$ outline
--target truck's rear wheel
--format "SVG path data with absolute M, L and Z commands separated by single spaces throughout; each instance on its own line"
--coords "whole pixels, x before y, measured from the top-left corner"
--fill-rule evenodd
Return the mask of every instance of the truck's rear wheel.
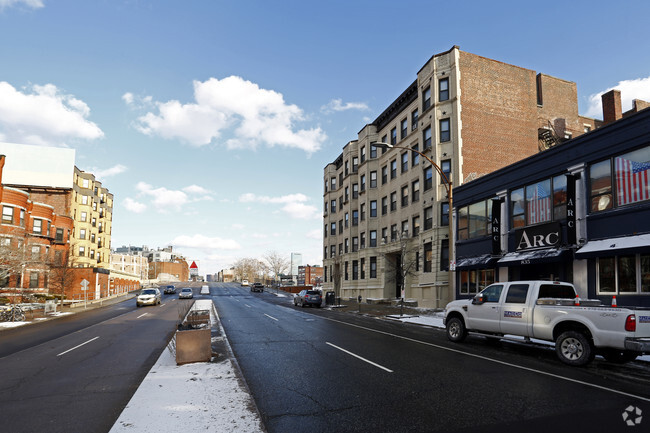
M 594 352 L 592 344 L 588 338 L 582 333 L 575 331 L 566 331 L 559 336 L 556 341 L 556 351 L 557 355 L 561 361 L 569 365 L 576 366 L 582 366 L 592 361 L 594 357 Z
M 454 317 L 448 320 L 446 327 L 447 335 L 449 340 L 455 342 L 460 342 L 464 340 L 467 335 L 467 332 L 463 321 L 460 318 Z

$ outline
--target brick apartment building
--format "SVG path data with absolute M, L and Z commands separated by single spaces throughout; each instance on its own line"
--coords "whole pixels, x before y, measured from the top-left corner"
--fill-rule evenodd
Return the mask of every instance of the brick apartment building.
M 355 140 L 345 145 L 342 154 L 324 168 L 324 289 L 337 291 L 337 296 L 389 299 L 404 297 L 416 299 L 421 306 L 440 307 L 453 298 L 453 276 L 449 271 L 450 250 L 449 207 L 446 185 L 431 164 L 411 149 L 422 153 L 439 167 L 455 187 L 598 127 L 601 122 L 578 115 L 577 84 L 462 51 L 455 45 L 449 51 L 434 55 L 417 73 L 417 79 L 373 122 L 363 127 Z M 374 147 L 372 142 L 381 142 L 405 148 L 387 150 Z
M 81 277 L 70 288 L 66 294 L 68 298 L 77 299 L 83 298 L 92 299 L 110 294 L 108 278 L 109 270 L 113 196 L 91 173 L 84 172 L 74 165 L 75 150 L 69 149 L 6 143 L 0 143 L 0 154 L 6 155 L 7 161 L 4 186 L 22 191 L 28 195 L 31 202 L 45 204 L 50 208 L 53 215 L 64 216 L 72 220 L 69 236 L 66 231 L 65 243 L 69 253 L 70 265 L 75 268 L 90 268 L 94 270 L 91 280 Z M 90 282 L 90 288 L 87 293 L 82 292 L 80 283 L 84 278 Z M 42 279 L 38 286 L 41 290 L 46 291 L 47 279 Z M 54 232 L 55 239 L 60 239 L 59 232 Z M 65 223 L 58 228 L 66 229 Z
M 297 285 L 300 286 L 310 285 L 313 286 L 319 286 L 323 281 L 323 266 L 314 266 L 306 265 L 304 266 L 298 266 L 298 272 Z

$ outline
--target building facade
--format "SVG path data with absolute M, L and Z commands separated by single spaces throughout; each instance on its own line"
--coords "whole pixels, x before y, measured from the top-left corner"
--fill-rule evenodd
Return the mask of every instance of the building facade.
M 631 112 L 621 113 L 619 91 L 611 91 L 603 96 L 603 109 L 606 125 L 596 130 L 499 170 L 460 187 L 455 191 L 454 210 L 456 223 L 456 298 L 472 297 L 490 282 L 535 279 L 568 281 L 576 285 L 581 297 L 599 299 L 608 305 L 616 295 L 619 305 L 650 307 L 650 110 L 647 102 L 635 101 Z
M 453 298 L 453 276 L 449 271 L 449 258 L 453 256 L 453 243 L 449 237 L 449 186 L 429 161 L 433 161 L 455 187 L 597 127 L 599 122 L 578 115 L 577 90 L 574 83 L 462 51 L 456 45 L 448 51 L 434 56 L 419 70 L 415 81 L 373 122 L 359 131 L 357 139 L 346 144 L 341 155 L 324 168 L 324 225 L 323 229 L 324 287 L 342 297 L 387 298 L 405 297 L 416 299 L 421 306 L 440 307 Z M 397 148 L 391 150 L 378 149 L 373 142 L 389 143 Z
M 297 285 L 300 286 L 310 285 L 313 286 L 320 286 L 323 281 L 323 267 L 319 266 L 314 266 L 307 265 L 303 266 L 298 266 L 298 276 Z

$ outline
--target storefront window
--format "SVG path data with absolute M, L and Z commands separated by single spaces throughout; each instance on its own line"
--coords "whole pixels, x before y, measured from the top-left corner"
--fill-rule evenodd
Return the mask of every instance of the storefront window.
M 525 213 L 524 196 L 524 192 L 523 188 L 519 188 L 521 189 L 513 190 L 510 194 L 510 203 L 512 222 L 512 227 L 516 228 L 525 227 Z
M 616 291 L 615 286 L 615 259 L 612 257 L 607 257 L 603 258 L 598 258 L 598 275 L 599 291 L 606 293 L 613 293 Z
M 591 211 L 594 212 L 611 209 L 613 204 L 612 195 L 611 168 L 610 160 L 606 160 L 592 165 L 589 170 L 590 174 L 590 185 Z
M 479 292 L 489 285 L 494 283 L 495 282 L 494 277 L 494 270 L 492 269 L 482 269 L 484 270 L 479 270 L 479 283 L 478 290 Z
M 485 201 L 481 201 L 483 202 L 475 203 L 469 206 L 469 238 L 475 238 L 487 235 L 487 223 L 486 208 Z
M 550 179 L 530 185 L 526 187 L 526 212 L 528 216 L 527 221 L 529 225 L 550 221 L 551 220 L 552 208 L 550 183 Z
M 650 255 L 641 255 L 640 258 L 641 285 L 641 293 L 650 293 Z
M 468 239 L 469 235 L 468 230 L 468 207 L 463 207 L 458 209 L 458 240 L 463 240 Z
M 554 207 L 553 215 L 553 219 L 556 221 L 566 218 L 567 189 L 567 179 L 565 175 L 561 175 L 553 178 L 553 209 Z
M 619 292 L 626 293 L 632 293 L 636 292 L 636 269 L 635 256 L 619 256 L 617 259 L 617 276 Z
M 650 147 L 646 147 L 614 158 L 616 186 L 617 202 L 619 206 L 633 203 L 650 199 L 650 187 L 648 179 L 648 171 L 650 168 Z

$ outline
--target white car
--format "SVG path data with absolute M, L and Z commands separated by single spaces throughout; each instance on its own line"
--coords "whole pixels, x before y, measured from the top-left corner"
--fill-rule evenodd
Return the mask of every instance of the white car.
M 193 298 L 193 292 L 191 288 L 184 288 L 180 291 L 179 295 L 179 299 L 189 299 Z
M 241 287 L 245 287 L 250 285 L 249 284 L 248 280 L 242 280 L 241 283 Z
M 161 303 L 161 294 L 158 288 L 149 288 L 147 289 L 143 289 L 137 297 L 136 300 L 136 306 L 139 307 L 145 305 L 157 305 Z

